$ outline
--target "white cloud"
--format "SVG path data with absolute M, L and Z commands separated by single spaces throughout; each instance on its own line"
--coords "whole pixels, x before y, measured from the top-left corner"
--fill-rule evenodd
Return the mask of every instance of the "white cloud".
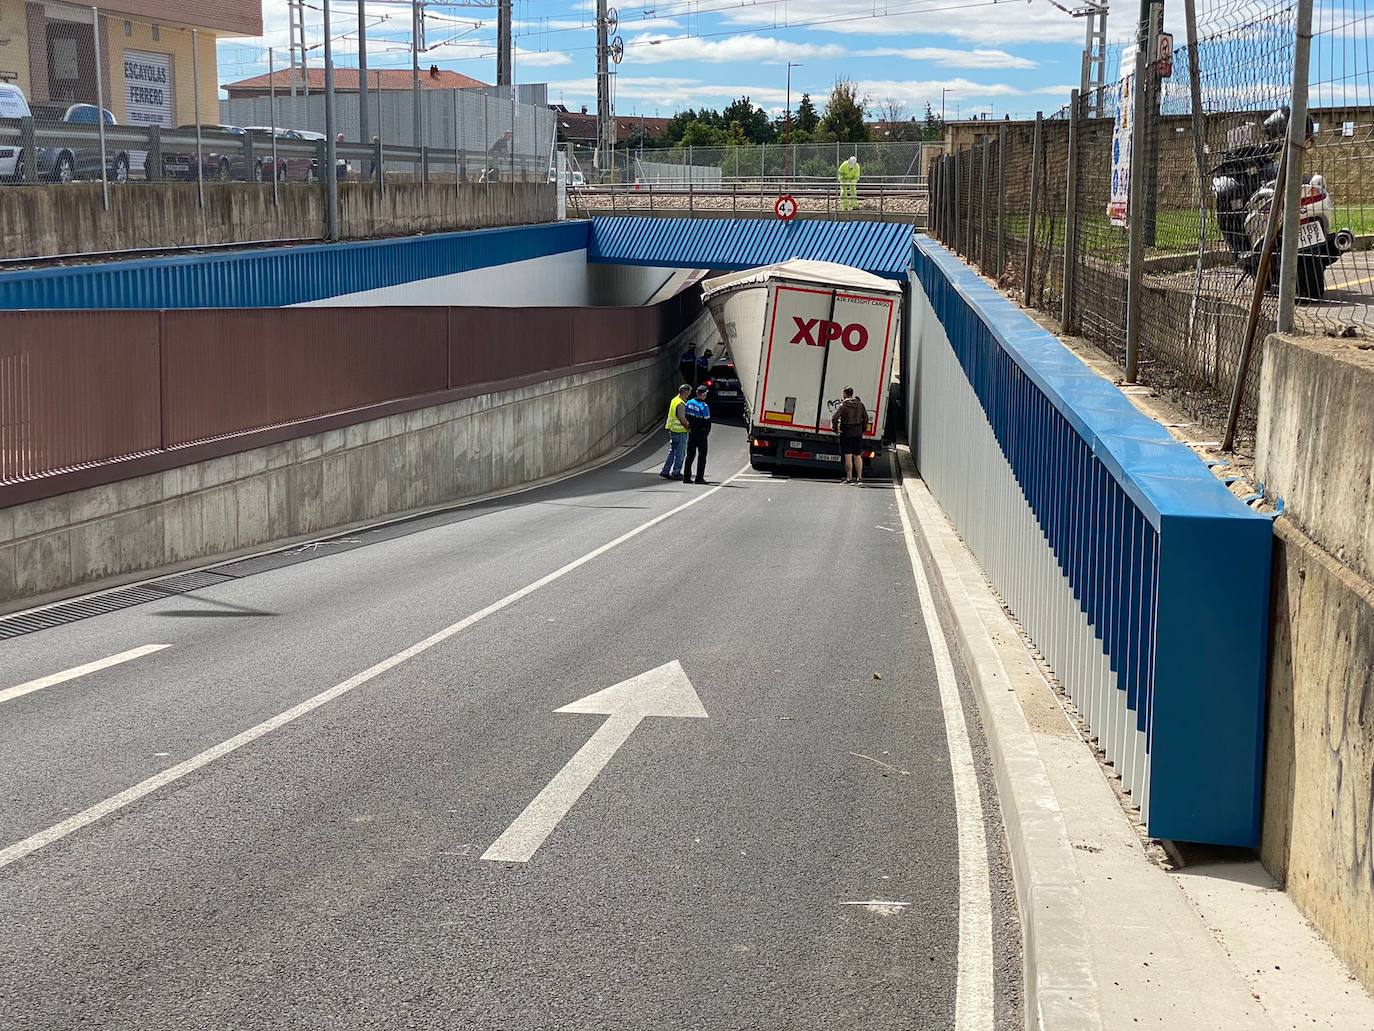
M 572 58 L 567 54 L 558 50 L 527 50 L 523 47 L 515 46 L 514 65 L 518 80 L 520 68 L 565 66 L 572 63 Z
M 721 39 L 707 39 L 690 36 L 663 37 L 643 34 L 626 41 L 627 58 L 637 64 L 655 64 L 676 61 L 694 61 L 710 63 L 784 63 L 789 60 L 823 60 L 844 58 L 850 51 L 838 44 L 825 45 L 788 42 L 770 37 L 749 34 Z
M 778 28 L 825 21 L 812 27 L 828 33 L 895 36 L 908 35 L 943 35 L 983 45 L 1028 42 L 1080 42 L 1084 36 L 1083 22 L 1044 2 L 1025 3 L 1009 0 L 987 4 L 960 4 L 944 0 L 890 0 L 876 8 L 872 0 L 788 0 L 784 16 L 773 4 L 742 7 L 723 12 L 724 19 L 735 24 Z
M 968 69 L 1028 69 L 1036 67 L 1037 62 L 996 49 L 982 49 L 964 50 L 934 47 L 901 48 L 885 47 L 860 52 L 859 57 L 894 57 L 914 61 L 932 63 L 946 67 Z
M 633 78 L 621 73 L 616 77 L 615 94 L 617 111 L 623 113 L 651 114 L 652 110 L 641 101 L 648 101 L 666 117 L 682 107 L 707 105 L 718 107 L 742 96 L 749 96 L 756 105 L 782 107 L 786 98 L 786 89 L 778 88 L 723 84 L 688 78 L 646 76 Z M 548 83 L 550 94 L 555 95 L 561 92 L 570 98 L 596 98 L 596 84 L 594 76 Z M 794 102 L 799 94 L 794 89 Z

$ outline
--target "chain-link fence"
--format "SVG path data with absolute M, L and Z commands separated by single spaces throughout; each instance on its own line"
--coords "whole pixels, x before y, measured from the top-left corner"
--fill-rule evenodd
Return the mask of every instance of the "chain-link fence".
M 862 216 L 906 220 L 923 227 L 927 206 L 927 185 L 931 163 L 946 149 L 943 143 L 891 142 L 849 144 L 744 144 L 727 147 L 618 148 L 601 160 L 592 147 L 575 146 L 569 155 L 574 185 L 579 188 L 571 198 L 575 209 L 588 213 L 604 210 L 668 214 L 675 210 L 732 213 L 771 212 L 780 195 L 791 195 L 802 217 L 843 215 L 850 211 Z M 853 156 L 860 170 L 851 203 L 842 200 L 839 183 L 839 165 Z
M 1243 431 L 1254 419 L 1263 337 L 1278 324 L 1281 293 L 1296 299 L 1294 330 L 1359 335 L 1374 332 L 1374 268 L 1366 219 L 1365 161 L 1374 158 L 1366 16 L 1363 9 L 1318 10 L 1312 51 L 1310 120 L 1306 145 L 1293 148 L 1303 160 L 1296 220 L 1297 257 L 1291 277 L 1282 276 L 1283 158 L 1294 75 L 1296 28 L 1304 0 L 1214 7 L 1188 43 L 1172 48 L 1172 60 L 1146 61 L 1143 94 L 1137 97 L 1135 46 L 1115 50 L 1116 78 L 1095 95 L 1035 123 L 1001 123 L 970 130 L 934 168 L 932 230 L 1025 304 L 1055 314 L 1068 331 L 1090 340 L 1143 382 L 1169 388 L 1199 416 L 1222 418 L 1234 404 Z
M 388 181 L 447 182 L 549 181 L 554 163 L 555 116 L 547 105 L 545 87 L 521 87 L 522 104 L 494 88 L 445 88 L 440 70 L 368 72 L 365 121 L 358 69 L 335 67 L 335 89 L 326 96 L 322 66 L 312 67 L 304 83 L 282 53 L 265 49 L 259 57 L 265 73 L 225 86 L 230 98 L 221 101 L 215 30 L 167 25 L 93 7 L 0 0 L 0 190 L 84 181 L 101 183 L 107 210 L 111 191 L 140 183 L 196 183 L 200 207 L 205 207 L 205 192 L 223 182 L 256 183 L 276 201 L 280 190 L 294 184 L 326 185 L 329 175 L 326 106 L 332 107 L 336 179 L 342 182 L 371 181 L 383 192 Z

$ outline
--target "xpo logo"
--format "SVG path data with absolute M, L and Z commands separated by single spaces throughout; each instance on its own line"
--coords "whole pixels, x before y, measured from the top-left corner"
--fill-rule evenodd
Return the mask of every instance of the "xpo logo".
M 789 343 L 821 347 L 827 346 L 830 342 L 839 340 L 846 349 L 852 352 L 861 351 L 868 343 L 868 332 L 865 326 L 858 323 L 842 326 L 836 322 L 817 319 L 808 319 L 792 316 L 798 330 Z

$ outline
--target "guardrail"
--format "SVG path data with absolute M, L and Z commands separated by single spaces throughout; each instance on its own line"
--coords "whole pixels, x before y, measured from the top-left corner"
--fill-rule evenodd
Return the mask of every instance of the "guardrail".
M 916 240 L 907 387 L 913 449 L 921 474 L 1072 699 L 1154 837 L 1251 847 L 1258 843 L 1272 528 L 1270 519 L 1247 508 L 1187 449 L 943 247 L 922 237 Z
M 123 168 L 129 179 L 209 181 L 219 178 L 265 182 L 274 180 L 263 170 L 275 163 L 279 169 L 275 179 L 321 181 L 319 170 L 326 167 L 326 142 L 262 138 L 228 133 L 205 128 L 199 133 L 151 126 L 104 125 L 76 123 L 44 123 L 28 117 L 20 119 L 0 119 L 0 147 L 12 147 L 21 152 L 13 181 L 32 184 L 49 181 L 40 170 L 39 151 L 69 149 L 84 154 L 84 169 L 75 169 L 78 177 L 100 179 L 102 167 L 107 178 L 114 180 L 118 155 L 146 154 L 145 161 L 129 161 Z M 347 178 L 372 178 L 383 184 L 396 173 L 385 171 L 388 163 L 412 164 L 417 171 L 405 178 L 428 182 L 432 169 L 450 168 L 459 180 L 495 181 L 513 179 L 544 181 L 548 176 L 547 161 L 517 154 L 513 162 L 508 152 L 393 146 L 379 140 L 371 144 L 336 142 L 336 162 L 348 164 Z M 161 157 L 169 152 L 202 157 L 198 162 L 189 162 L 185 175 L 167 176 Z M 225 157 L 225 175 L 206 169 L 207 156 Z M 307 175 L 298 163 L 309 161 Z
M 772 211 L 776 200 L 784 195 L 794 198 L 801 216 L 837 215 L 852 211 L 911 219 L 920 229 L 925 223 L 928 200 L 924 177 L 881 177 L 859 182 L 851 208 L 842 201 L 837 180 L 820 177 L 786 177 L 734 178 L 714 184 L 682 179 L 653 179 L 623 183 L 597 183 L 569 187 L 569 202 L 576 213 L 694 214 L 698 211 L 717 217 L 725 212 Z

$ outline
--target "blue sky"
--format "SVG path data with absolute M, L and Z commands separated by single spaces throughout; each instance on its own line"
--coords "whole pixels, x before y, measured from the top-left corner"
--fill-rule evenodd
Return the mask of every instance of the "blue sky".
M 751 0 L 646 0 L 618 7 L 619 34 L 625 41 L 624 59 L 616 71 L 616 114 L 669 115 L 686 106 L 720 107 L 742 94 L 776 114 L 785 109 L 787 61 L 801 62 L 792 72 L 792 103 L 807 91 L 821 103 L 837 76 L 852 78 L 869 98 L 875 117 L 895 103 L 909 114 L 921 115 L 928 100 L 938 113 L 943 89 L 949 118 L 982 113 L 1025 115 L 1058 109 L 1078 82 L 1084 24 L 1047 0 Z M 594 0 L 515 0 L 516 78 L 522 82 L 548 82 L 551 101 L 595 109 Z M 435 64 L 490 82 L 495 78 L 495 9 L 489 6 L 452 6 L 434 3 L 426 6 L 426 67 Z M 220 43 L 220 83 L 266 71 L 267 46 L 276 46 L 278 66 L 285 62 L 287 11 L 282 0 L 264 0 L 265 35 L 260 39 Z M 367 0 L 369 67 L 409 67 L 410 4 Z M 356 65 L 357 3 L 331 5 L 337 65 Z M 312 0 L 307 12 L 309 44 L 322 41 L 322 0 Z

